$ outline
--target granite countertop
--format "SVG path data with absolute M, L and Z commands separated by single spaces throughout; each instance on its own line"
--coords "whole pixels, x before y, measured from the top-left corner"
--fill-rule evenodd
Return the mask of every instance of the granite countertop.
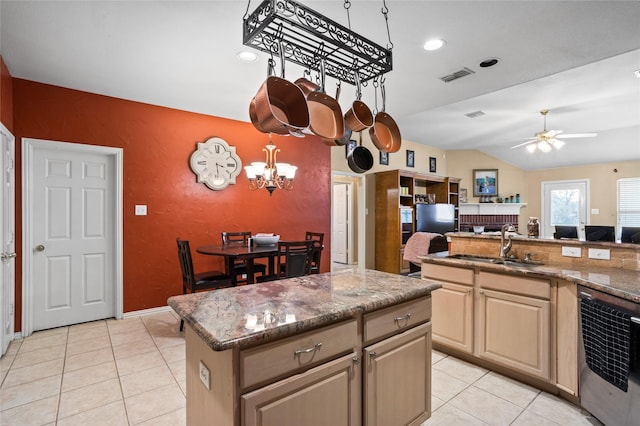
M 366 269 L 346 269 L 340 271 L 306 276 L 218 290 L 170 297 L 168 303 L 195 331 L 213 350 L 221 351 L 236 347 L 242 348 L 296 334 L 325 325 L 355 317 L 361 313 L 375 310 L 427 295 L 441 286 L 438 282 L 418 279 Z
M 640 271 L 615 268 L 598 267 L 589 265 L 555 265 L 551 264 L 519 266 L 485 263 L 462 259 L 448 258 L 448 251 L 420 257 L 425 262 L 435 263 L 452 266 L 478 267 L 484 270 L 509 273 L 514 273 L 527 276 L 541 276 L 562 279 L 638 303 L 640 303 Z

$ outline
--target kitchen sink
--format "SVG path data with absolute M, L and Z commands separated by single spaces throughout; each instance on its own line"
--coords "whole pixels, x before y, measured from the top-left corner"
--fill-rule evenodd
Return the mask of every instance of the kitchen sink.
M 525 261 L 524 259 L 492 257 L 476 255 L 457 254 L 453 255 L 449 255 L 448 258 L 476 262 L 502 265 L 509 266 L 537 266 L 542 265 L 542 263 L 530 261 Z

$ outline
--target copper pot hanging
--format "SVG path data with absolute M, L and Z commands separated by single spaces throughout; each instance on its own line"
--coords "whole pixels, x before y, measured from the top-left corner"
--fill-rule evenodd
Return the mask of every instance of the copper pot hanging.
M 380 87 L 382 102 L 382 110 L 376 113 L 374 125 L 369 128 L 369 134 L 373 143 L 380 151 L 388 153 L 396 152 L 400 149 L 401 143 L 401 134 L 396 122 L 390 115 L 385 112 L 386 97 L 384 85 L 384 82 L 381 82 Z M 376 109 L 377 107 L 377 90 L 376 92 Z
M 250 116 L 255 128 L 263 133 L 292 134 L 299 136 L 301 131 L 309 126 L 309 111 L 304 93 L 298 86 L 284 79 L 284 58 L 283 45 L 280 44 L 281 73 L 282 77 L 277 77 L 273 75 L 274 60 L 270 59 L 268 65 L 268 76 L 261 86 L 250 104 Z
M 352 131 L 359 132 L 373 125 L 374 120 L 372 112 L 366 104 L 360 100 L 362 95 L 361 90 L 359 74 L 357 70 L 354 70 L 354 76 L 356 84 L 356 98 L 351 107 L 346 113 L 344 117 L 345 123 Z

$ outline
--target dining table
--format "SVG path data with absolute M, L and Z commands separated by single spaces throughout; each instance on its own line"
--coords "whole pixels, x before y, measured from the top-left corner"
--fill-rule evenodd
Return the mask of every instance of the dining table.
M 259 258 L 268 258 L 268 275 L 275 275 L 275 258 L 278 253 L 278 248 L 277 244 L 269 245 L 252 245 L 254 246 L 231 244 L 227 245 L 221 244 L 206 244 L 196 248 L 196 252 L 207 255 L 220 256 L 224 258 L 227 271 L 233 271 L 233 267 L 236 259 L 246 261 L 247 271 L 247 284 L 251 284 L 255 283 L 254 268 L 254 259 Z M 237 285 L 237 276 L 231 273 L 232 283 L 233 287 Z

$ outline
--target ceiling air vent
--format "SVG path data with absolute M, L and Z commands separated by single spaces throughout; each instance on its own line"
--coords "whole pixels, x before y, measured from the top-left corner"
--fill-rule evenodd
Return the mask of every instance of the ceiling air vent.
M 463 69 L 457 71 L 445 76 L 441 77 L 441 80 L 446 83 L 450 82 L 469 75 L 474 73 L 475 72 L 465 66 Z
M 464 114 L 470 118 L 474 118 L 479 117 L 484 115 L 486 114 L 482 111 L 480 110 Z

